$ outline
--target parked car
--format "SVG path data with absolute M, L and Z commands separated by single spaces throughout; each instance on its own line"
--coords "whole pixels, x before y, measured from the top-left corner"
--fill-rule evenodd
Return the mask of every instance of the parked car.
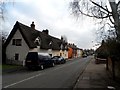
M 88 56 L 86 55 L 88 54 L 83 54 L 82 56 L 83 58 Z
M 52 57 L 52 59 L 53 60 L 55 64 L 61 64 L 66 63 L 66 61 L 63 57 L 59 56 L 56 56 Z
M 106 64 L 107 60 L 107 58 L 104 54 L 98 53 L 96 55 L 95 53 L 94 59 L 95 57 L 95 62 L 96 64 L 100 64 L 101 63 L 102 64 Z
M 31 52 L 29 52 L 26 57 L 25 64 L 25 66 L 29 69 L 44 69 L 46 67 L 50 66 L 54 66 L 54 61 L 52 60 L 50 55 L 45 53 Z

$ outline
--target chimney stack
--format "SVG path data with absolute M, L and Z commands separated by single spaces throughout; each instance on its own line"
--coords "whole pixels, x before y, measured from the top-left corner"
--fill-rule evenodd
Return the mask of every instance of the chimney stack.
M 48 35 L 49 35 L 49 30 L 47 29 L 45 30 L 42 31 L 42 32 Z
M 35 29 L 35 26 L 34 22 L 32 22 L 31 27 L 33 29 Z

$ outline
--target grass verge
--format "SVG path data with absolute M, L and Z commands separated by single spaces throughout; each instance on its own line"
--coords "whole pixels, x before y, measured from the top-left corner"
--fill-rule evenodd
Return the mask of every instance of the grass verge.
M 0 68 L 2 68 L 2 70 L 15 68 L 20 67 L 19 65 L 10 65 L 2 64 L 4 65 L 0 65 Z

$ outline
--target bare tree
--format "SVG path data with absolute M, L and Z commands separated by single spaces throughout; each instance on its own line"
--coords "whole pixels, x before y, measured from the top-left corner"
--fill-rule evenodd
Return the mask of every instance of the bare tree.
M 2 0 L 0 2 L 0 20 L 4 20 L 4 16 L 5 8 L 6 3 Z
M 2 46 L 6 40 L 6 39 L 8 32 L 5 32 L 5 30 L 3 30 L 2 26 L 6 20 L 5 14 L 7 11 L 6 7 L 9 3 L 9 2 L 13 4 L 14 6 L 14 0 L 0 0 L 0 27 L 1 25 L 0 32 L 1 30 L 0 35 L 1 38 L 0 39 L 2 42 Z
M 112 29 L 114 25 L 115 30 L 116 29 L 115 33 L 116 31 L 117 39 L 118 37 L 120 41 L 120 22 L 119 15 L 120 7 L 118 7 L 118 6 L 120 2 L 120 1 L 116 3 L 115 0 L 107 0 L 109 1 L 105 0 L 73 0 L 70 4 L 71 9 L 74 15 L 80 17 L 78 16 L 83 15 L 97 19 L 99 19 L 102 21 L 99 23 L 103 23 L 104 21 L 103 27 L 100 27 L 100 29 L 103 29 L 105 25 L 109 25 Z M 112 10 L 109 9 L 108 5 L 109 3 L 110 7 Z M 108 21 L 109 19 L 109 23 Z
M 4 20 L 6 18 L 4 17 L 6 10 L 7 12 L 6 7 L 7 5 L 11 3 L 12 4 L 14 5 L 15 1 L 13 0 L 0 0 L 0 20 Z

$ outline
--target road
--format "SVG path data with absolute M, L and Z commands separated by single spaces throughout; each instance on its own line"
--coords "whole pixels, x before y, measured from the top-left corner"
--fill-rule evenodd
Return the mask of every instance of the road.
M 47 68 L 43 70 L 35 71 L 22 70 L 18 72 L 15 72 L 3 75 L 2 79 L 3 79 L 2 85 L 4 85 L 1 87 L 6 88 L 72 88 L 74 87 L 76 82 L 78 78 L 82 73 L 85 69 L 92 57 L 89 57 L 85 58 L 77 58 L 66 62 L 65 64 L 57 65 L 55 67 Z

